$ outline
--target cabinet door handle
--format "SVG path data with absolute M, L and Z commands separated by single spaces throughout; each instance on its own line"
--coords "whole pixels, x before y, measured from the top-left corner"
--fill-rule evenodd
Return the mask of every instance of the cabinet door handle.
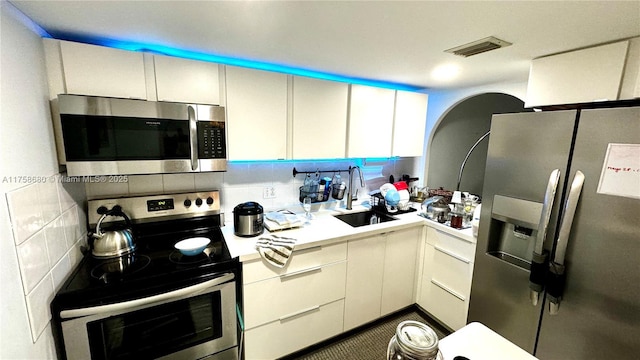
M 435 250 L 436 250 L 450 256 L 467 264 L 468 264 L 472 261 L 450 251 L 444 249 L 436 245 L 435 247 L 434 245 Z
M 281 275 L 280 276 L 281 280 L 285 280 L 292 277 L 308 274 L 309 273 L 318 272 L 322 271 L 322 266 L 318 266 L 306 269 Z
M 279 318 L 279 321 L 283 322 L 294 317 L 295 317 L 311 312 L 316 311 L 320 309 L 320 305 L 317 305 L 312 307 L 295 312 L 284 316 Z
M 467 300 L 466 299 L 464 296 L 449 288 L 443 284 L 437 281 L 438 280 L 431 279 L 431 281 L 432 283 L 446 292 L 454 296 L 460 300 L 463 301 Z

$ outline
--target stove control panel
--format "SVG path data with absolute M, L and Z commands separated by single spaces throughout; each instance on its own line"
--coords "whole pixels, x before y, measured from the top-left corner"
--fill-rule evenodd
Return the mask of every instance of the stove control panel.
M 89 200 L 88 203 L 88 218 L 90 226 L 95 225 L 104 213 L 116 206 L 120 206 L 123 212 L 128 215 L 131 220 L 135 222 L 139 222 L 154 221 L 163 218 L 185 218 L 209 215 L 215 215 L 220 214 L 220 208 L 219 191 L 215 191 L 156 195 Z M 108 216 L 102 223 L 121 220 L 121 218 Z

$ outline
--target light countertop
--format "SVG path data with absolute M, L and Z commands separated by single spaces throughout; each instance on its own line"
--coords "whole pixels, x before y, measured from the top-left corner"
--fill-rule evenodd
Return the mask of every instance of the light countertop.
M 390 214 L 399 220 L 358 227 L 352 227 L 331 215 L 337 214 L 364 211 L 370 208 L 360 205 L 354 205 L 352 210 L 341 209 L 312 211 L 313 218 L 310 223 L 298 228 L 273 232 L 278 235 L 297 239 L 296 250 L 321 245 L 328 245 L 332 243 L 409 228 L 426 225 L 455 236 L 472 243 L 476 242 L 471 229 L 458 230 L 421 217 L 415 212 L 397 215 Z M 256 242 L 260 236 L 250 237 L 239 237 L 234 234 L 233 222 L 227 222 L 221 229 L 232 257 L 239 257 L 241 262 L 247 261 L 259 258 L 259 255 L 255 248 Z M 267 236 L 271 233 L 265 229 L 263 236 Z
M 463 356 L 471 360 L 536 360 L 537 358 L 532 355 L 482 324 L 477 322 L 473 322 L 445 337 L 439 341 L 439 348 L 442 353 L 445 360 L 452 360 L 457 356 Z

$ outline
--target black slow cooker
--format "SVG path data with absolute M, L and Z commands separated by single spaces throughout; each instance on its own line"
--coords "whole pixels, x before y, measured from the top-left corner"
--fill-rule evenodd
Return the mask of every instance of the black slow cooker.
M 243 237 L 250 237 L 257 236 L 263 233 L 264 229 L 263 224 L 263 208 L 258 202 L 246 202 L 236 206 L 233 211 L 234 215 L 234 231 L 235 235 Z

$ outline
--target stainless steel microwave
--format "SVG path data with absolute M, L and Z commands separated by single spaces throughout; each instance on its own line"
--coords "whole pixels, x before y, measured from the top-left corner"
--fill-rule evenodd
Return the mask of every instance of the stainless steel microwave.
M 60 165 L 65 165 L 68 176 L 123 175 L 226 171 L 227 165 L 227 155 L 224 107 L 209 105 L 163 102 L 71 95 L 61 95 L 51 103 L 54 116 L 54 127 Z

